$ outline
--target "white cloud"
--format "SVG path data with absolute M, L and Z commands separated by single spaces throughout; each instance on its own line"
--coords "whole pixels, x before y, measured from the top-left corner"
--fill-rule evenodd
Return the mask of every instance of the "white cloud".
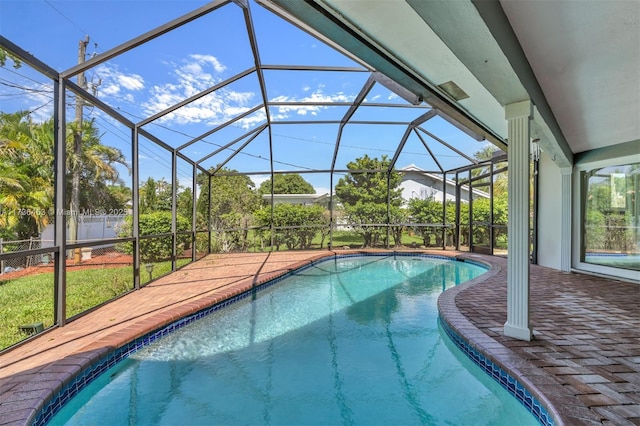
M 37 122 L 43 122 L 49 119 L 53 116 L 54 109 L 53 92 L 54 88 L 52 84 L 44 83 L 33 83 L 35 84 L 28 83 L 29 88 L 33 90 L 25 92 L 28 104 L 33 106 L 28 107 L 31 112 L 32 119 Z
M 96 69 L 96 76 L 102 78 L 102 83 L 98 90 L 99 96 L 125 103 L 138 103 L 144 116 L 151 116 L 163 111 L 221 82 L 226 78 L 227 67 L 213 55 L 191 54 L 181 60 L 172 62 L 163 62 L 160 66 L 169 71 L 159 70 L 161 75 L 165 76 L 162 82 L 151 85 L 139 75 L 120 71 L 117 65 L 103 64 Z M 203 124 L 209 126 L 217 126 L 239 116 L 260 103 L 260 95 L 255 91 L 245 90 L 239 91 L 227 86 L 200 98 L 158 119 L 158 123 L 179 125 L 194 124 Z M 273 120 L 282 120 L 293 117 L 317 117 L 327 106 L 311 105 L 315 103 L 351 102 L 355 96 L 339 92 L 331 94 L 325 93 L 325 85 L 319 84 L 314 88 L 308 85 L 302 88 L 299 96 L 279 96 L 271 101 L 310 103 L 308 105 L 286 106 L 271 108 L 270 112 Z M 262 109 L 240 120 L 236 124 L 247 131 L 266 122 L 266 111 Z M 142 93 L 146 94 L 146 99 L 140 99 Z
M 271 102 L 293 102 L 308 103 L 311 105 L 279 106 L 275 108 L 277 112 L 274 116 L 275 119 L 283 120 L 284 119 L 290 118 L 291 114 L 295 114 L 305 116 L 308 114 L 315 116 L 324 109 L 328 108 L 327 106 L 317 105 L 313 105 L 313 103 L 349 102 L 353 101 L 353 96 L 348 96 L 341 92 L 329 95 L 322 92 L 324 86 L 320 85 L 314 92 L 304 97 L 297 99 L 286 96 L 279 96 L 271 100 Z
M 191 54 L 180 64 L 170 63 L 164 64 L 174 68 L 170 75 L 175 81 L 153 86 L 150 90 L 150 98 L 142 104 L 145 114 L 152 115 L 162 111 L 221 82 L 223 78 L 222 74 L 227 68 L 212 55 Z M 203 123 L 209 125 L 215 125 L 223 123 L 246 111 L 253 106 L 252 102 L 257 95 L 253 92 L 248 91 L 244 92 L 235 91 L 225 87 L 198 99 L 159 119 L 162 122 L 173 122 L 177 124 Z M 249 126 L 252 121 L 245 119 L 242 126 Z
M 213 66 L 216 72 L 221 73 L 225 71 L 227 67 L 220 63 L 217 58 L 211 55 L 207 55 L 191 54 L 191 58 L 202 63 L 208 63 Z
M 329 194 L 331 193 L 330 189 L 326 187 L 314 187 L 315 190 L 317 195 Z
M 99 97 L 106 98 L 112 98 L 121 101 L 132 103 L 136 100 L 132 92 L 137 92 L 142 91 L 145 87 L 145 83 L 143 77 L 137 74 L 127 74 L 121 71 L 117 65 L 107 64 L 100 65 L 96 69 L 91 81 L 100 83 L 97 87 L 97 93 Z
M 136 74 L 126 75 L 120 73 L 117 77 L 119 82 L 125 89 L 132 90 L 140 90 L 144 88 L 144 81 L 142 77 Z
M 100 89 L 100 94 L 107 97 L 112 96 L 116 96 L 120 91 L 120 87 L 116 84 L 111 83 L 111 84 L 108 83 L 103 85 Z
M 267 180 L 271 178 L 270 177 L 269 175 L 253 175 L 249 177 L 254 183 L 256 188 L 259 188 L 262 183 Z
M 228 99 L 231 101 L 236 102 L 240 104 L 245 104 L 253 98 L 255 94 L 254 93 L 246 92 L 228 92 Z
M 254 113 L 238 121 L 244 130 L 248 130 L 262 124 L 266 122 L 266 114 L 263 108 Z

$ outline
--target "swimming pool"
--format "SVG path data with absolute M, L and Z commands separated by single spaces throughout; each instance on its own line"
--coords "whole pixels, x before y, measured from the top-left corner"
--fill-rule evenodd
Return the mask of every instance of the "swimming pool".
M 437 297 L 445 289 L 480 275 L 485 269 L 477 265 L 431 256 L 388 256 L 345 257 L 320 262 L 290 275 L 279 283 L 187 325 L 129 356 L 100 376 L 76 395 L 52 420 L 51 424 L 184 424 L 422 424 L 524 424 L 537 424 L 535 418 L 516 400 L 458 350 L 438 325 Z
M 587 263 L 596 264 L 613 267 L 634 270 L 640 270 L 640 254 L 614 253 L 607 253 L 589 252 L 585 254 L 585 262 Z

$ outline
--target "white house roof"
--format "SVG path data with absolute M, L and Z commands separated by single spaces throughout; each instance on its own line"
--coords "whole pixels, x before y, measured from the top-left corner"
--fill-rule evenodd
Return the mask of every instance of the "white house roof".
M 426 176 L 435 181 L 441 182 L 444 180 L 442 175 L 426 172 L 421 169 L 413 164 L 408 165 L 396 171 L 407 173 L 408 172 L 414 172 L 419 174 L 423 176 Z M 473 194 L 485 198 L 489 198 L 489 193 L 475 188 L 473 188 Z M 446 179 L 446 184 L 455 187 L 456 182 L 450 179 Z M 468 185 L 462 185 L 462 188 L 468 192 Z

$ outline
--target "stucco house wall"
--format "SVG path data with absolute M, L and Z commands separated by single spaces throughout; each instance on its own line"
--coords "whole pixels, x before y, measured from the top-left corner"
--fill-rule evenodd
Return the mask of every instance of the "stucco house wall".
M 441 175 L 426 173 L 414 165 L 411 165 L 398 170 L 403 173 L 402 181 L 400 186 L 402 189 L 402 196 L 405 201 L 414 198 L 425 199 L 431 197 L 437 201 L 442 201 L 443 197 L 443 176 Z M 446 185 L 446 201 L 455 201 L 456 197 L 455 190 L 455 181 L 447 178 Z M 468 202 L 469 198 L 469 189 L 466 185 L 461 187 L 461 202 Z M 486 198 L 490 197 L 487 192 L 474 189 L 474 195 Z
M 562 203 L 561 185 L 557 184 L 562 180 L 560 170 L 554 162 L 546 155 L 542 152 L 540 158 L 538 188 L 540 196 L 538 198 L 538 235 L 537 260 L 540 265 L 556 269 L 561 269 L 561 247 L 559 235 L 561 235 L 561 217 L 562 213 L 561 209 Z

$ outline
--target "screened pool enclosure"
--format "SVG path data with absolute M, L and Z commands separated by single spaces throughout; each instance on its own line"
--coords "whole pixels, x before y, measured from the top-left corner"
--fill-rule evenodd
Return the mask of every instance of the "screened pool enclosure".
M 192 11 L 178 10 L 186 6 L 170 3 L 179 17 L 146 32 L 133 26 L 112 38 L 135 32 L 141 36 L 115 41 L 108 50 L 90 37 L 77 37 L 75 46 L 47 45 L 37 52 L 1 35 L 2 131 L 0 182 L 2 191 L 0 257 L 6 292 L 32 288 L 20 301 L 42 307 L 3 314 L 7 332 L 0 343 L 2 349 L 53 325 L 61 325 L 87 311 L 212 252 L 353 248 L 445 248 L 507 254 L 506 142 L 468 117 L 444 112 L 441 106 L 466 95 L 452 80 L 427 96 L 417 95 L 351 53 L 260 4 L 237 1 L 215 1 Z M 56 70 L 46 63 L 60 60 L 49 51 L 67 49 L 79 59 Z M 535 214 L 531 216 L 533 256 L 535 261 Z M 118 16 L 107 14 L 106 20 L 116 29 Z M 531 169 L 536 177 L 537 158 L 533 154 Z

